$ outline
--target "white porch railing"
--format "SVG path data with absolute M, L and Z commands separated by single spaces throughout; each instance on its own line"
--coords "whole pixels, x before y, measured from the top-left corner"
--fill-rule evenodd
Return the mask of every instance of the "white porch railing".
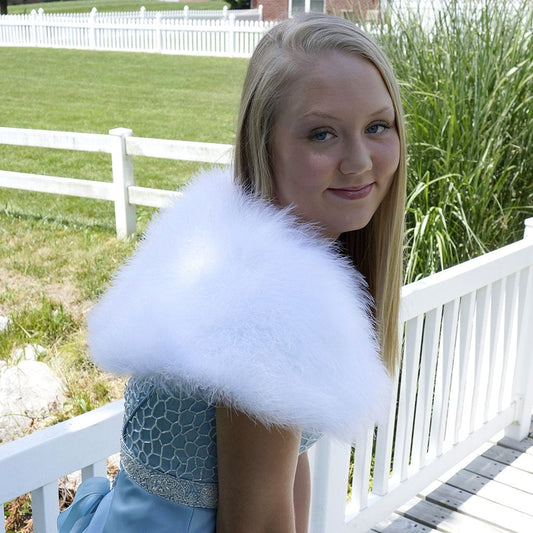
M 82 479 L 106 475 L 106 458 L 119 450 L 119 441 L 123 410 L 123 401 L 121 400 L 35 433 L 16 441 L 0 446 L 0 500 L 2 504 L 31 491 L 33 526 L 34 533 L 57 533 L 56 521 L 59 512 L 58 479 L 64 475 L 82 469 Z M 0 515 L 0 532 L 6 531 L 3 511 Z
M 388 423 L 369 433 L 365 441 L 356 443 L 353 481 L 348 479 L 351 447 L 325 438 L 314 447 L 311 454 L 313 485 L 310 533 L 365 532 L 503 428 L 511 438 L 521 439 L 527 435 L 533 403 L 533 219 L 528 219 L 523 240 L 404 287 L 402 295 L 402 331 L 403 362 L 397 384 L 397 398 L 392 402 Z M 105 458 L 118 450 L 122 404 L 118 402 L 0 447 L 0 503 L 31 491 L 35 533 L 53 533 L 58 512 L 57 478 L 81 468 L 84 477 L 105 472 Z M 129 130 L 114 130 L 108 135 L 81 134 L 0 128 L 0 142 L 9 139 L 14 144 L 108 152 L 112 154 L 114 176 L 125 176 L 112 184 L 0 171 L 0 185 L 38 191 L 72 194 L 116 201 L 121 236 L 135 227 L 134 203 L 162 207 L 174 193 L 133 186 L 132 154 L 223 163 L 229 162 L 229 146 L 134 138 Z M 352 493 L 347 503 L 346 493 L 349 482 Z
M 402 293 L 402 332 L 403 361 L 397 384 L 397 396 L 392 403 L 388 423 L 368 433 L 366 441 L 355 444 L 353 480 L 347 479 L 351 448 L 328 439 L 321 440 L 315 448 L 311 533 L 367 532 L 373 525 L 386 518 L 396 509 L 504 428 L 507 436 L 518 440 L 527 437 L 533 405 L 533 218 L 526 220 L 525 239 L 404 287 Z M 346 487 L 350 481 L 352 490 L 346 506 Z M 371 473 L 371 462 L 374 455 L 374 469 Z
M 0 46 L 24 46 L 119 51 L 130 51 L 190 55 L 202 55 L 232 57 L 250 57 L 261 36 L 275 24 L 262 21 L 262 8 L 241 15 L 225 10 L 206 12 L 187 10 L 177 11 L 171 16 L 166 12 L 152 12 L 100 14 L 94 9 L 88 14 L 53 14 L 45 15 L 42 10 L 26 15 L 0 15 Z

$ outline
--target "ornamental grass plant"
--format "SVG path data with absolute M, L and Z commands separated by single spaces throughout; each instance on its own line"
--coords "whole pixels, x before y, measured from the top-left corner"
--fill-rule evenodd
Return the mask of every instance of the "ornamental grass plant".
M 390 8 L 383 13 L 377 37 L 391 60 L 401 82 L 408 127 L 409 160 L 405 281 L 410 282 L 520 239 L 523 232 L 523 220 L 533 214 L 533 3 L 528 0 L 497 2 L 490 0 L 450 0 L 442 5 L 423 11 Z

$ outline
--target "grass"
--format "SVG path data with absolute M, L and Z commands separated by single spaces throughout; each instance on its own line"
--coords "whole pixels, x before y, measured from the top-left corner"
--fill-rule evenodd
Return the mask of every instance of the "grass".
M 63 50 L 0 48 L 0 63 L 4 66 L 0 87 L 4 93 L 2 126 L 11 127 L 105 133 L 116 127 L 129 127 L 137 136 L 228 143 L 233 141 L 239 93 L 246 66 L 246 60 L 180 56 Z M 0 169 L 88 179 L 111 180 L 110 155 L 16 147 L 0 146 Z M 87 200 L 69 199 L 17 192 L 2 193 L 0 207 L 29 216 L 45 217 L 93 226 L 109 227 L 114 223 L 111 204 Z M 173 189 L 188 178 L 197 165 L 136 157 L 136 179 L 139 185 L 160 188 Z M 141 219 L 148 212 L 141 210 Z M 24 62 L 25 70 L 19 67 Z
M 222 9 L 227 3 L 220 0 L 215 0 L 199 2 L 193 2 L 189 4 L 185 1 L 172 1 L 166 0 L 164 3 L 158 0 L 149 0 L 145 1 L 139 0 L 70 0 L 66 1 L 59 1 L 28 4 L 13 5 L 8 7 L 8 14 L 25 14 L 41 8 L 47 13 L 83 13 L 90 12 L 94 6 L 100 12 L 115 12 L 138 11 L 143 5 L 147 11 L 163 10 L 167 11 L 174 10 L 182 10 L 188 4 L 190 9 L 199 10 L 207 9 L 212 10 Z
M 451 0 L 445 10 L 437 14 L 433 32 L 424 31 L 422 19 L 414 12 L 393 22 L 387 19 L 379 37 L 402 83 L 409 131 L 409 198 L 407 214 L 407 237 L 406 282 L 425 276 L 522 238 L 524 217 L 533 216 L 533 156 L 530 149 L 533 143 L 533 5 L 527 0 L 516 11 L 510 3 L 485 0 L 478 2 Z
M 106 132 L 112 128 L 122 126 L 133 127 L 135 135 L 167 138 L 179 138 L 210 142 L 232 142 L 239 88 L 247 61 L 234 59 L 113 52 L 85 52 L 73 50 L 53 50 L 26 48 L 0 48 L 0 62 L 2 66 L 1 86 L 6 89 L 2 96 L 2 126 L 53 129 L 86 132 Z M 203 124 L 196 117 L 206 117 Z M 216 129 L 211 123 L 216 116 Z

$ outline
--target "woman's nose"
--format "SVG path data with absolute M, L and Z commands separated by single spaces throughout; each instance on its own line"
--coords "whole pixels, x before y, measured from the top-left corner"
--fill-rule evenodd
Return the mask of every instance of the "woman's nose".
M 350 174 L 362 174 L 369 171 L 372 167 L 372 160 L 371 153 L 369 148 L 362 139 L 353 139 L 347 145 L 345 149 L 344 154 L 339 166 L 340 173 L 347 175 Z

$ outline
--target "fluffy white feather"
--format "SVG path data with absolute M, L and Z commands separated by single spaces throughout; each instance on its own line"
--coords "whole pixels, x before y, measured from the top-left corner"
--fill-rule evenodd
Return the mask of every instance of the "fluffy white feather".
M 390 404 L 390 380 L 379 358 L 369 310 L 370 300 L 361 276 L 337 253 L 333 245 L 314 234 L 313 229 L 297 222 L 287 209 L 281 210 L 268 202 L 251 198 L 233 184 L 229 171 L 217 169 L 203 174 L 185 189 L 180 199 L 154 219 L 132 259 L 119 272 L 111 287 L 89 315 L 89 347 L 93 358 L 103 368 L 118 374 L 156 377 L 163 383 L 202 390 L 210 400 L 233 406 L 265 423 L 330 433 L 346 441 L 353 438 L 385 415 Z

